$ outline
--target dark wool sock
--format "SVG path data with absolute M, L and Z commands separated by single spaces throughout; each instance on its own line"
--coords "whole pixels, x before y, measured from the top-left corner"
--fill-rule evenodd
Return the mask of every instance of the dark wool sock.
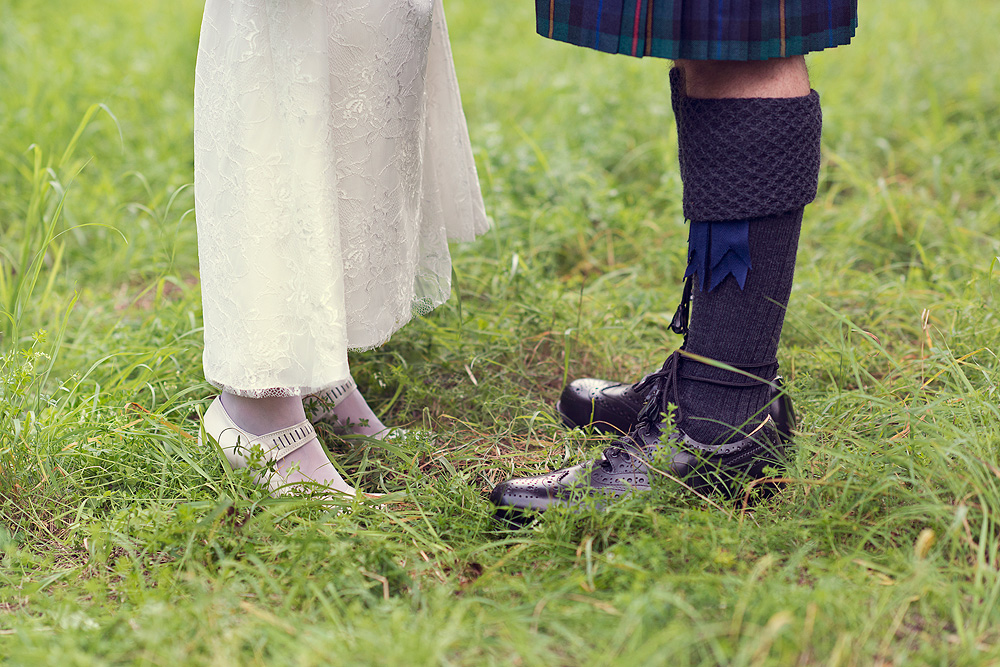
M 818 95 L 779 99 L 697 99 L 684 96 L 682 76 L 671 72 L 673 101 L 678 122 L 680 168 L 684 185 L 684 208 L 687 219 L 701 223 L 747 221 L 751 267 L 742 290 L 733 276 L 727 277 L 713 290 L 711 276 L 694 275 L 693 304 L 684 350 L 731 365 L 768 382 L 777 372 L 776 353 L 791 288 L 803 207 L 814 198 L 818 180 L 821 115 Z M 764 419 L 771 388 L 760 381 L 687 358 L 679 364 L 678 399 L 682 418 L 679 426 L 693 439 L 706 443 L 731 442 L 742 438 Z
M 684 350 L 722 362 L 768 381 L 773 380 L 777 372 L 776 354 L 792 283 L 803 209 L 755 220 L 748 227 L 752 266 L 742 290 L 731 275 L 713 290 L 701 290 L 695 280 L 691 320 Z M 680 427 L 695 440 L 706 443 L 726 442 L 741 439 L 764 418 L 770 395 L 770 385 L 755 383 L 748 387 L 727 386 L 695 380 L 699 377 L 736 384 L 751 383 L 747 376 L 684 358 L 679 369 L 678 397 L 683 417 Z

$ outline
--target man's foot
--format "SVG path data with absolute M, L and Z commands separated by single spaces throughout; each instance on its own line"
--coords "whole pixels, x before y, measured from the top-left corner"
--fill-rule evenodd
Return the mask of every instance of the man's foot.
M 599 432 L 620 435 L 628 434 L 635 426 L 651 385 L 644 385 L 642 380 L 633 384 L 593 378 L 581 378 L 571 382 L 564 388 L 555 408 L 569 428 L 590 426 Z M 772 381 L 771 396 L 768 411 L 783 442 L 790 442 L 796 425 L 796 419 L 791 398 L 783 389 L 782 379 L 779 375 Z M 643 385 L 643 392 L 636 389 Z
M 678 356 L 675 352 L 660 370 L 648 376 L 635 389 L 647 395 L 647 401 L 630 433 L 606 449 L 599 459 L 534 477 L 512 479 L 498 485 L 491 493 L 490 500 L 498 508 L 497 517 L 516 520 L 528 512 L 542 512 L 553 506 L 573 506 L 588 502 L 604 503 L 616 497 L 650 491 L 651 477 L 663 473 L 700 493 L 719 493 L 728 497 L 734 497 L 747 482 L 765 477 L 767 468 L 783 468 L 790 449 L 790 443 L 783 443 L 771 414 L 743 438 L 729 443 L 713 445 L 696 442 L 671 423 L 662 421 L 670 405 L 676 405 L 676 379 Z

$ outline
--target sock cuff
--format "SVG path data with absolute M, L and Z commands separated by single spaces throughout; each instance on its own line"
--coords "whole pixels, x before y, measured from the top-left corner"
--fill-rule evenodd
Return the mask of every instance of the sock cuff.
M 694 221 L 728 221 L 767 217 L 803 207 L 815 198 L 818 183 L 822 118 L 819 95 L 813 90 L 808 96 L 792 98 L 712 99 L 690 98 L 683 93 L 681 76 L 672 74 L 671 80 L 678 125 L 680 170 L 684 187 L 683 204 L 685 218 Z

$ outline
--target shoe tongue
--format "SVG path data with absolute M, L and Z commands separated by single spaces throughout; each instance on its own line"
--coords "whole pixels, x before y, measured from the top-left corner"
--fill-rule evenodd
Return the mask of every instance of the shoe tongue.
M 665 363 L 661 370 L 649 375 L 641 382 L 646 383 L 645 403 L 637 417 L 637 423 L 640 427 L 647 425 L 657 425 L 662 419 L 662 414 L 667 411 L 668 403 L 677 403 L 677 398 L 670 394 L 677 366 L 675 358 L 676 352 Z
M 663 429 L 662 430 L 663 422 L 658 420 L 644 422 L 637 426 L 632 439 L 636 447 L 644 451 L 647 448 L 658 443 L 662 435 Z

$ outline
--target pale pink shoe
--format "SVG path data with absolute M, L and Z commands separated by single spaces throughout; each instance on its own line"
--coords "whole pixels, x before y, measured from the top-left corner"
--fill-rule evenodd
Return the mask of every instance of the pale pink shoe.
M 353 378 L 348 379 L 330 388 L 306 396 L 303 401 L 308 419 L 313 423 L 326 422 L 335 426 L 337 430 L 346 435 L 352 435 L 351 425 L 343 423 L 336 413 L 336 407 L 342 402 L 356 392 L 358 392 L 358 388 Z M 369 436 L 379 440 L 385 440 L 404 435 L 407 430 L 395 427 L 386 427 L 385 429 Z
M 307 475 L 294 464 L 282 466 L 282 460 L 314 440 L 322 448 L 312 424 L 307 420 L 284 429 L 260 436 L 248 433 L 235 424 L 217 396 L 203 416 L 202 423 L 204 433 L 217 442 L 232 468 L 243 468 L 252 465 L 260 470 L 257 479 L 259 483 L 267 485 L 272 495 L 276 496 L 308 490 L 312 483 L 321 485 L 332 491 L 349 496 L 355 496 L 356 490 L 347 483 L 329 460 L 317 470 Z M 199 445 L 202 436 L 199 431 Z

